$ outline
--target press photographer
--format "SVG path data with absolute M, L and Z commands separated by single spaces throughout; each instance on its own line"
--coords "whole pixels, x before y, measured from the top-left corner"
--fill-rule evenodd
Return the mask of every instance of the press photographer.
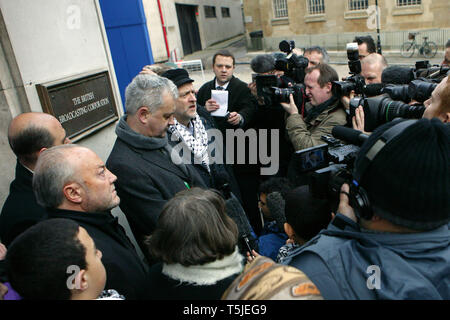
M 282 263 L 302 270 L 317 287 L 325 299 L 399 299 L 450 299 L 450 293 L 450 237 L 448 225 L 450 218 L 450 170 L 448 164 L 450 160 L 450 134 L 449 127 L 436 120 L 421 119 L 393 121 L 377 129 L 362 146 L 357 156 L 351 182 L 343 185 L 340 194 L 340 203 L 335 217 L 325 230 L 306 244 L 292 252 Z
M 266 129 L 269 137 L 276 133 L 278 134 L 278 140 L 280 165 L 278 175 L 283 176 L 287 175 L 287 168 L 293 149 L 291 144 L 288 139 L 285 127 L 285 113 L 280 103 L 281 96 L 278 94 L 282 88 L 288 88 L 289 83 L 294 83 L 292 79 L 284 75 L 284 72 L 276 69 L 276 60 L 273 55 L 269 54 L 259 55 L 252 59 L 250 64 L 252 69 L 255 73 L 255 80 L 248 85 L 252 93 L 256 98 L 258 102 L 255 127 L 258 129 Z M 272 154 L 272 148 L 270 144 L 271 139 L 267 139 L 269 153 Z
M 357 43 L 347 43 L 347 49 L 348 63 L 350 71 L 350 76 L 342 81 L 337 81 L 333 83 L 337 94 L 341 97 L 341 100 L 347 110 L 349 110 L 350 100 L 354 98 L 356 94 L 361 97 L 378 95 L 382 87 L 382 72 L 387 66 L 387 60 L 381 55 L 376 53 L 372 53 L 360 60 L 358 57 L 358 47 Z
M 337 125 L 345 125 L 347 121 L 346 118 L 346 113 L 338 95 L 332 90 L 333 86 L 333 81 L 338 81 L 338 74 L 332 67 L 326 64 L 318 64 L 320 65 L 305 69 L 306 75 L 304 80 L 306 97 L 309 101 L 302 105 L 297 106 L 292 93 L 289 97 L 289 103 L 281 103 L 288 116 L 286 120 L 286 128 L 290 140 L 296 151 L 323 144 L 321 137 L 323 135 L 330 135 L 333 127 Z

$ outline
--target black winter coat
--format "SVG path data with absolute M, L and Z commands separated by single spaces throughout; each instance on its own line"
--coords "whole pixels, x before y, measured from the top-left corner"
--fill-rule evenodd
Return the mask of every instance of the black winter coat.
M 33 174 L 17 161 L 15 180 L 11 182 L 10 189 L 10 193 L 5 202 L 0 217 L 0 240 L 7 248 L 15 238 L 30 227 L 40 221 L 46 216 L 46 210 L 37 203 L 32 187 Z
M 96 247 L 102 252 L 102 262 L 105 267 L 107 277 L 105 289 L 114 289 L 122 295 L 128 300 L 142 299 L 146 299 L 146 293 L 143 284 L 147 281 L 148 277 L 147 267 L 138 255 L 135 248 L 116 218 L 110 212 L 90 213 L 56 209 L 48 210 L 48 218 L 64 218 L 73 220 L 86 230 L 95 243 Z
M 156 225 L 159 216 L 165 203 L 177 193 L 188 188 L 197 187 L 208 188 L 191 164 L 183 165 L 176 165 L 171 159 L 164 146 L 168 145 L 167 138 L 150 138 L 136 133 L 126 124 L 126 117 L 122 117 L 116 129 L 117 138 L 106 164 L 107 168 L 118 178 L 115 184 L 118 195 L 121 199 L 120 207 L 126 216 L 133 233 L 143 252 L 147 253 L 146 247 L 144 243 L 145 237 L 152 233 Z

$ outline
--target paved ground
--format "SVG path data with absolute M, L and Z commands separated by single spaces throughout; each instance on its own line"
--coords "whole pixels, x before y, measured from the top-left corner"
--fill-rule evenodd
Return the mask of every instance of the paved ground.
M 202 84 L 214 78 L 212 68 L 212 57 L 216 51 L 223 48 L 227 48 L 235 55 L 236 65 L 235 76 L 248 83 L 251 79 L 252 71 L 249 64 L 252 58 L 257 55 L 267 53 L 263 51 L 247 51 L 245 36 L 241 35 L 209 47 L 204 50 L 193 53 L 184 57 L 183 61 L 201 60 L 204 69 L 203 73 L 199 71 L 190 72 L 191 77 L 195 80 L 195 88 L 200 88 Z M 330 63 L 336 70 L 340 78 L 348 76 L 347 56 L 345 51 L 329 51 Z M 410 58 L 402 58 L 399 52 L 392 51 L 383 52 L 383 54 L 391 65 L 401 65 L 413 67 L 416 61 L 426 59 L 416 54 Z M 439 64 L 442 60 L 444 53 L 439 50 L 435 57 L 429 60 L 431 64 Z

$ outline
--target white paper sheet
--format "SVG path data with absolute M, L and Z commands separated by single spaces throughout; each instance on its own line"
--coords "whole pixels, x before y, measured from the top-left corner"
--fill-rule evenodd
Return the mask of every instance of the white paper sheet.
M 227 115 L 228 111 L 228 91 L 224 90 L 211 90 L 211 98 L 215 100 L 219 105 L 219 109 L 218 109 L 210 114 L 213 116 L 220 117 L 224 117 Z

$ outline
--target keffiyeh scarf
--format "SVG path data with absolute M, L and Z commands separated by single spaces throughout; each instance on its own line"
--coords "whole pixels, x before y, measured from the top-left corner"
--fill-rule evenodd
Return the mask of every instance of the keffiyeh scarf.
M 208 137 L 204 126 L 199 116 L 197 114 L 196 117 L 190 121 L 194 129 L 192 134 L 188 128 L 181 124 L 174 118 L 174 125 L 171 125 L 168 130 L 173 135 L 172 140 L 178 141 L 182 140 L 185 145 L 192 153 L 195 159 L 194 163 L 200 163 L 210 172 L 209 164 L 208 147 Z M 174 140 L 173 137 L 177 138 Z

